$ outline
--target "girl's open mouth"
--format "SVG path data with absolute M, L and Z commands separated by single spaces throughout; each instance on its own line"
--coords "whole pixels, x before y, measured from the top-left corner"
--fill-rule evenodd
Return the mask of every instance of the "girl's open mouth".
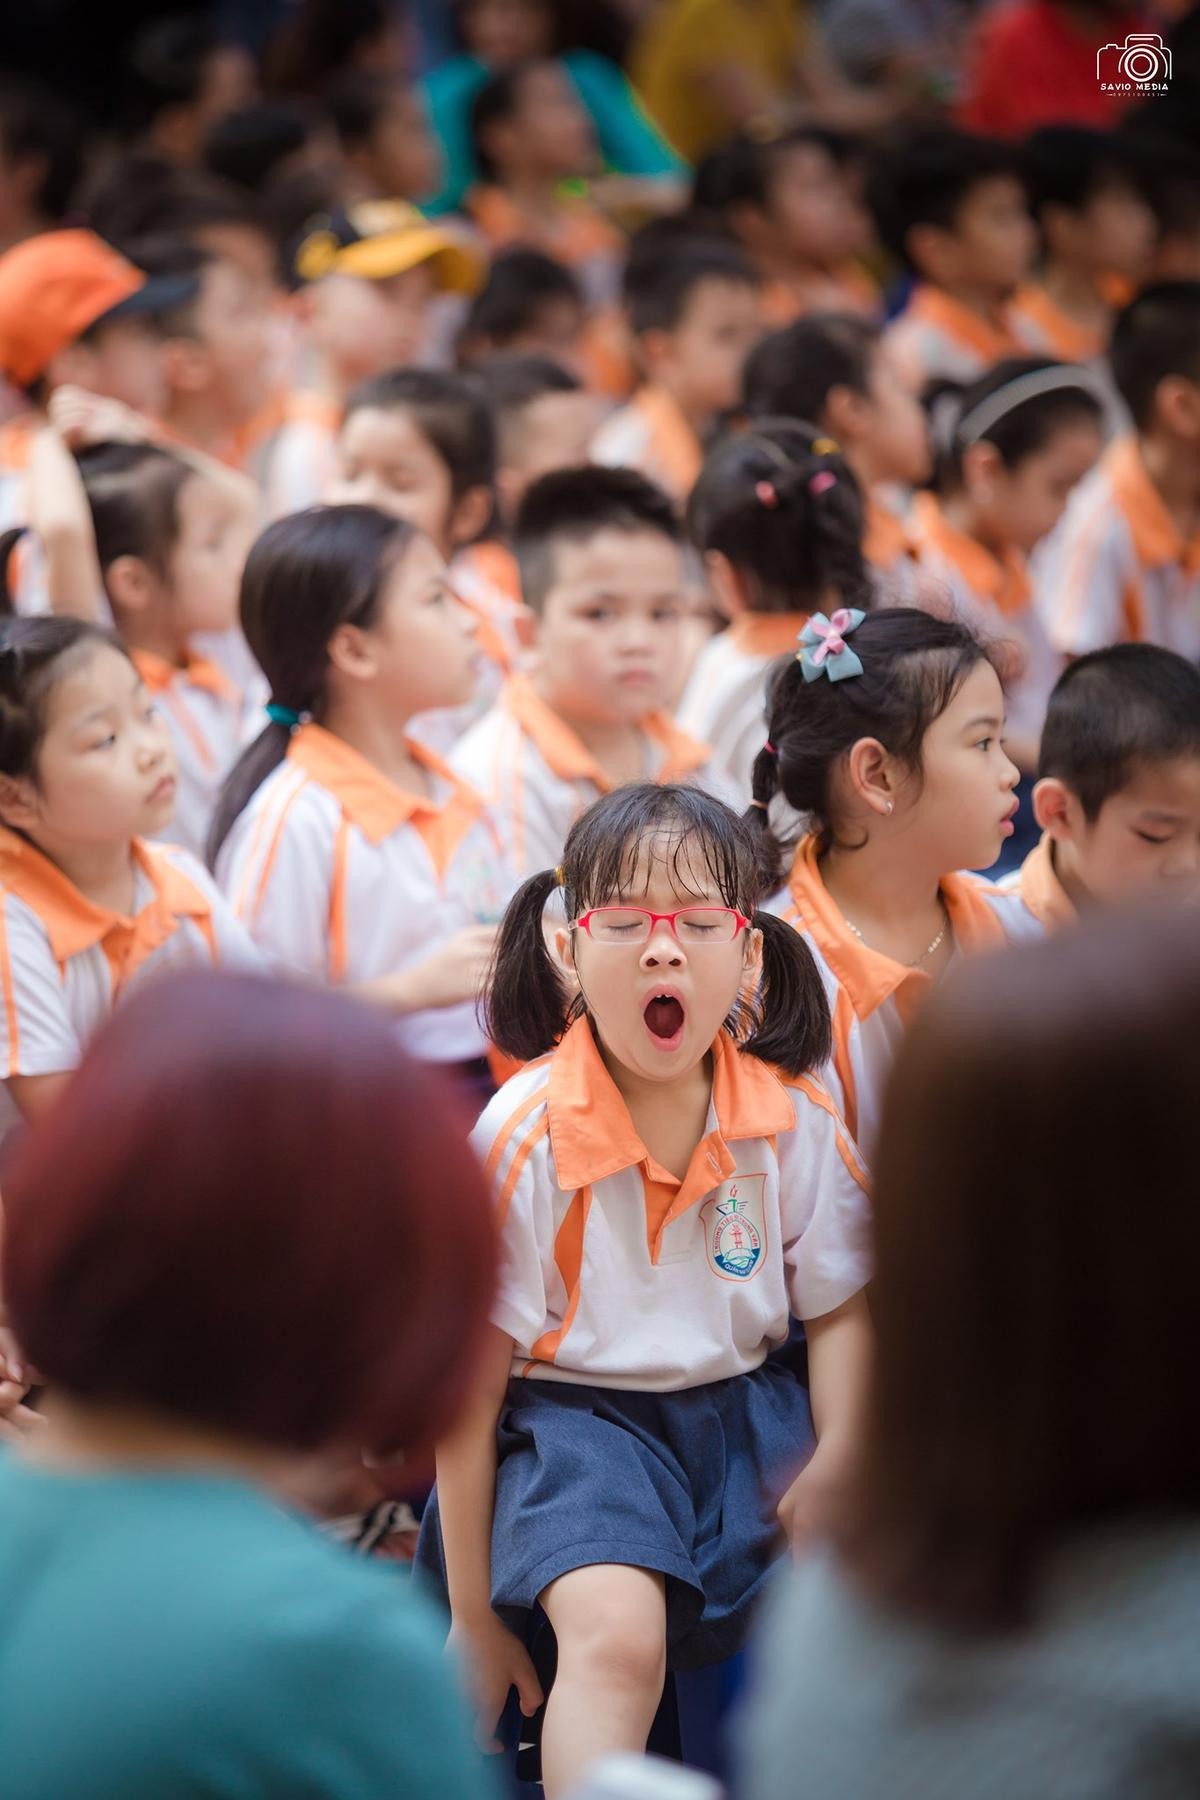
M 652 996 L 645 1005 L 643 1017 L 648 1031 L 656 1046 L 666 1050 L 675 1049 L 681 1041 L 685 1018 L 683 1005 L 675 995 L 665 993 Z

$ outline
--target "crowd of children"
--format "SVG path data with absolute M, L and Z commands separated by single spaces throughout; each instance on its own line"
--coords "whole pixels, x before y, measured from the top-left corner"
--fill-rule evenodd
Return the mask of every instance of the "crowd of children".
M 1181 188 L 1200 194 L 1200 150 L 1069 120 L 1002 143 L 925 115 L 858 136 L 819 118 L 749 117 L 687 170 L 600 55 L 553 53 L 547 5 L 499 7 L 463 6 L 467 51 L 418 88 L 393 65 L 337 69 L 304 108 L 235 93 L 202 133 L 177 95 L 130 144 L 101 144 L 85 178 L 61 153 L 62 118 L 0 88 L 0 773 L 0 1127 L 45 1114 L 112 1009 L 162 967 L 236 965 L 353 991 L 459 1090 L 495 1200 L 501 1271 L 472 1403 L 442 1452 L 416 1555 L 444 1594 L 489 1735 L 512 1688 L 541 1723 L 542 1777 L 556 1798 L 607 1750 L 644 1749 L 665 1676 L 736 1652 L 774 1556 L 777 1515 L 797 1539 L 819 1529 L 855 1449 L 871 1350 L 869 1173 L 891 1062 L 923 996 L 961 958 L 1064 929 L 1095 907 L 1200 902 L 1200 250 L 1179 227 Z M 558 1645 L 553 1687 L 531 1659 L 531 1621 L 545 1615 Z M 26 1392 L 0 1339 L 0 1425 Z M 808 1372 L 776 1357 L 798 1321 Z

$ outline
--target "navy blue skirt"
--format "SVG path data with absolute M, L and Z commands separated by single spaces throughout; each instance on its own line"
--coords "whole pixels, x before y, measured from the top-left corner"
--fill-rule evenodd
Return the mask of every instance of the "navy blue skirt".
M 790 1372 L 770 1362 L 751 1374 L 667 1394 L 523 1379 L 512 1379 L 498 1425 L 498 1465 L 492 1549 L 492 1605 L 515 1631 L 523 1634 L 539 1596 L 552 1581 L 573 1569 L 600 1563 L 626 1564 L 659 1571 L 666 1577 L 668 1666 L 680 1670 L 721 1661 L 743 1645 L 752 1612 L 773 1563 L 786 1549 L 774 1509 L 814 1446 L 807 1391 Z M 445 1594 L 436 1488 L 423 1520 L 417 1560 Z

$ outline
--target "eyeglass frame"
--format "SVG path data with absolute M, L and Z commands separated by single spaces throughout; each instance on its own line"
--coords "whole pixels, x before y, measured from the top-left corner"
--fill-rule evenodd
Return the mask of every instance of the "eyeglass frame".
M 662 915 L 638 906 L 604 906 L 589 909 L 570 923 L 572 929 L 582 928 L 593 942 L 606 942 L 593 936 L 588 921 L 597 914 L 616 912 L 635 912 L 650 920 L 645 939 L 636 940 L 636 947 L 641 947 L 652 939 L 656 923 L 667 922 L 674 940 L 687 948 L 687 941 L 679 937 L 676 920 L 685 914 L 701 912 L 715 912 L 730 915 L 735 919 L 735 930 L 729 939 L 709 940 L 721 943 L 734 943 L 740 931 L 752 928 L 752 920 L 733 907 L 699 906 L 684 907 Z M 608 940 L 610 948 L 614 940 Z

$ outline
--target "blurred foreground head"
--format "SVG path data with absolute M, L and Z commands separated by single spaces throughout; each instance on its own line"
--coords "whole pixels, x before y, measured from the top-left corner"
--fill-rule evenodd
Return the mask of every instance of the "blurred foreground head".
M 3 1293 L 19 1343 L 48 1382 L 78 1399 L 145 1410 L 287 1452 L 347 1447 L 409 1450 L 451 1424 L 468 1382 L 492 1287 L 493 1251 L 488 1201 L 458 1108 L 436 1073 L 404 1056 L 387 1019 L 333 994 L 232 975 L 198 974 L 158 983 L 128 1003 L 93 1043 L 60 1106 L 19 1144 L 4 1177 Z

